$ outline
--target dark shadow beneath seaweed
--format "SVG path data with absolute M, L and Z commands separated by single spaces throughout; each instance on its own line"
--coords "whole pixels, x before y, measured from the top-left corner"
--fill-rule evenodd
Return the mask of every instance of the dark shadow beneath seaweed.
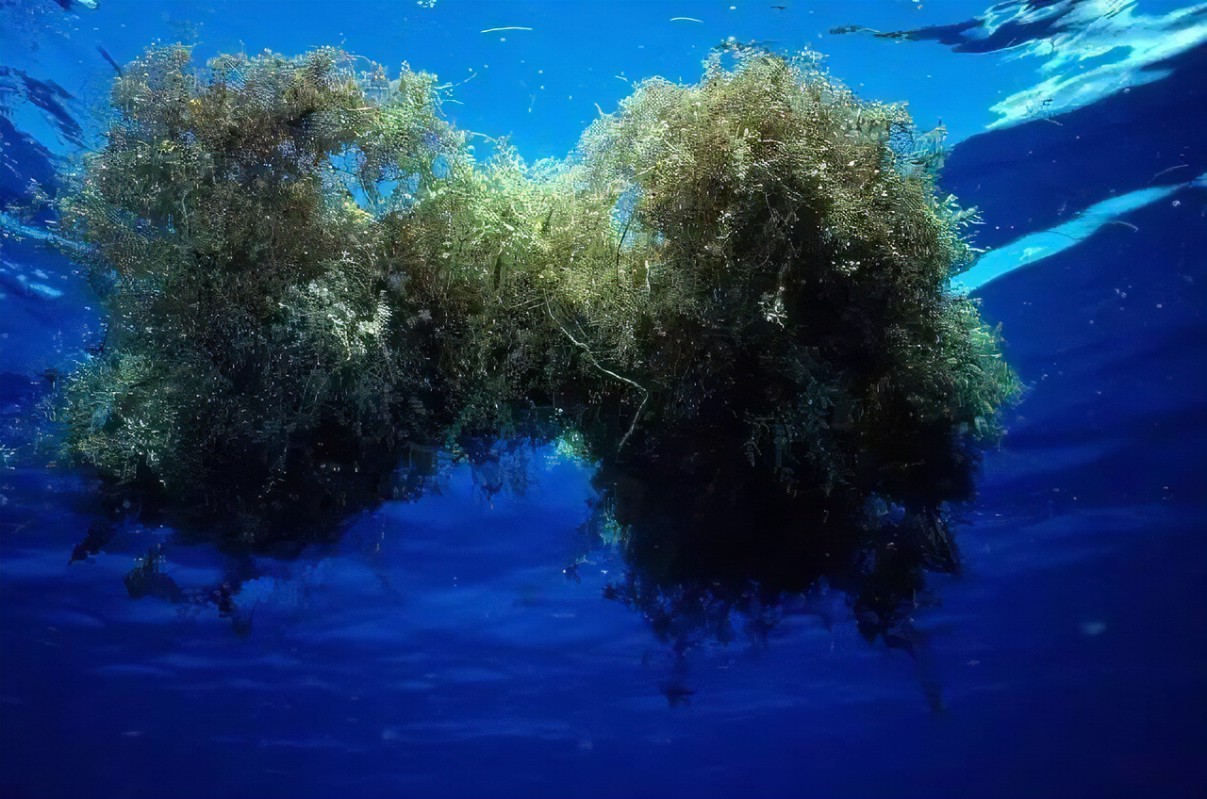
M 87 533 L 84 539 L 73 548 L 70 558 L 68 563 L 74 563 L 80 561 L 85 561 L 90 557 L 99 554 L 102 550 L 112 539 L 116 531 L 114 525 L 104 522 L 95 522 L 89 526 Z
M 905 652 L 914 664 L 921 691 L 932 711 L 945 706 L 923 634 L 914 626 L 913 614 L 938 601 L 927 585 L 927 573 L 956 573 L 960 567 L 946 505 L 906 507 L 874 501 L 857 508 L 841 508 L 819 497 L 789 496 L 773 484 L 743 484 L 740 492 L 699 490 L 696 483 L 647 473 L 637 482 L 632 465 L 606 468 L 594 480 L 602 490 L 587 525 L 590 549 L 609 544 L 622 553 L 624 574 L 605 586 L 602 596 L 640 614 L 665 650 L 658 658 L 647 653 L 644 663 L 657 675 L 652 685 L 672 709 L 690 706 L 700 690 L 691 680 L 692 653 L 713 645 L 744 646 L 755 652 L 771 651 L 779 625 L 791 616 L 812 616 L 830 633 L 837 625 L 853 623 L 867 643 Z M 349 525 L 311 524 L 287 542 L 250 542 L 207 536 L 201 528 L 181 528 L 138 558 L 123 580 L 130 598 L 168 602 L 186 616 L 216 613 L 238 636 L 251 634 L 256 606 L 240 599 L 244 583 L 265 576 L 255 564 L 258 555 L 289 562 L 339 539 Z M 459 449 L 481 501 L 492 503 L 502 495 L 523 496 L 531 480 L 536 440 L 487 441 L 466 439 Z M 123 525 L 145 526 L 163 518 L 160 509 L 109 496 L 107 508 L 90 507 L 97 519 L 71 554 L 73 563 L 105 550 Z M 439 451 L 420 450 L 405 459 L 382 483 L 401 487 L 393 495 L 410 502 L 440 489 L 456 461 Z M 182 588 L 170 574 L 168 554 L 194 547 L 212 548 L 224 562 L 222 577 L 212 585 Z M 564 568 L 565 579 L 581 586 L 580 561 Z M 84 502 L 97 502 L 97 492 L 84 493 Z
M 923 634 L 914 626 L 915 613 L 939 602 L 927 585 L 927 573 L 958 574 L 959 562 L 947 504 L 905 507 L 874 500 L 859 508 L 838 508 L 821 497 L 789 496 L 773 487 L 744 486 L 744 492 L 703 494 L 690 483 L 647 476 L 639 483 L 612 472 L 610 486 L 591 523 L 594 534 L 617 545 L 627 565 L 623 576 L 605 586 L 604 597 L 641 614 L 672 658 L 671 676 L 658 687 L 672 708 L 688 703 L 695 691 L 688 685 L 688 655 L 698 647 L 744 643 L 756 650 L 768 650 L 776 627 L 790 615 L 815 616 L 828 632 L 834 628 L 836 593 L 865 641 L 906 653 L 915 664 L 921 690 L 931 710 L 943 710 L 944 703 Z M 578 577 L 576 564 L 564 570 L 569 580 Z
M 212 605 L 216 609 L 218 618 L 230 620 L 232 629 L 237 635 L 244 636 L 250 634 L 256 607 L 247 608 L 236 601 L 243 581 L 259 575 L 247 570 L 248 560 L 237 559 L 234 566 L 228 565 L 228 574 L 222 582 L 214 587 L 189 590 L 184 589 L 165 571 L 167 562 L 163 543 L 151 547 L 145 555 L 136 559 L 134 567 L 126 574 L 123 581 L 130 599 L 139 600 L 149 597 L 182 607 L 187 614 L 194 614 Z

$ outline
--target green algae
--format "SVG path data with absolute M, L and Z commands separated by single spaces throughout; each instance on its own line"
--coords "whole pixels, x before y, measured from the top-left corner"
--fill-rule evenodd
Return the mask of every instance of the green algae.
M 770 511 L 793 540 L 827 540 L 859 526 L 877 501 L 929 520 L 945 502 L 968 498 L 978 445 L 1000 434 L 997 415 L 1019 389 L 975 303 L 949 286 L 973 258 L 963 230 L 973 216 L 935 193 L 936 137 L 918 133 L 902 107 L 862 101 L 823 72 L 811 56 L 789 59 L 751 50 L 718 51 L 696 85 L 645 80 L 617 111 L 594 122 L 568 160 L 529 164 L 504 145 L 484 164 L 442 115 L 435 79 L 404 67 L 398 75 L 330 48 L 300 57 L 225 55 L 198 69 L 184 47 L 151 49 L 116 80 L 106 145 L 87 157 L 62 208 L 65 231 L 82 244 L 109 321 L 105 346 L 66 381 L 60 412 L 69 458 L 97 470 L 114 492 L 150 497 L 176 515 L 252 541 L 308 537 L 378 496 L 402 453 L 440 447 L 472 455 L 472 442 L 516 435 L 558 440 L 576 455 L 599 463 L 618 530 L 662 516 L 733 530 Z
M 353 201 L 352 189 L 404 174 L 415 192 L 429 191 L 441 152 L 459 148 L 462 140 L 440 120 L 431 76 L 406 70 L 394 81 L 360 69 L 344 54 L 326 48 L 299 58 L 222 56 L 203 70 L 193 68 L 187 48 L 154 49 L 128 67 L 112 89 L 113 120 L 104 147 L 86 158 L 75 190 L 63 204 L 64 228 L 89 246 L 88 263 L 108 316 L 104 352 L 82 364 L 65 389 L 66 450 L 115 485 L 159 494 L 165 506 L 217 521 L 249 538 L 279 533 L 283 521 L 328 522 L 372 492 L 374 474 L 391 467 L 402 441 L 425 434 L 423 353 L 411 345 L 405 266 L 389 259 L 388 225 Z

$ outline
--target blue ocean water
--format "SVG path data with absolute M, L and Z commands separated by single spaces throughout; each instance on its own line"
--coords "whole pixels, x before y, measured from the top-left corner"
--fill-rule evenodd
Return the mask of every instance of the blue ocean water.
M 910 618 L 915 639 L 907 649 L 860 635 L 849 596 L 824 584 L 763 614 L 734 617 L 731 637 L 675 636 L 606 594 L 629 566 L 585 528 L 595 496 L 588 470 L 545 448 L 517 448 L 492 465 L 452 467 L 423 499 L 365 510 L 336 541 L 286 556 L 233 552 L 129 520 L 96 551 L 74 558 L 91 525 L 86 478 L 21 457 L 39 431 L 36 403 L 44 369 L 69 367 L 98 329 L 95 301 L 71 262 L 43 245 L 54 220 L 2 217 L 0 287 L 0 797 L 441 796 L 1191 797 L 1207 793 L 1207 99 L 1207 4 L 1118 0 L 806 2 L 488 3 L 183 2 L 159 5 L 111 0 L 0 1 L 0 206 L 22 195 L 31 178 L 49 186 L 71 156 L 96 144 L 95 109 L 119 65 L 156 40 L 194 42 L 198 59 L 229 50 L 296 52 L 331 43 L 390 65 L 405 61 L 457 85 L 445 110 L 458 127 L 510 140 L 526 158 L 565 155 L 585 125 L 650 75 L 694 81 L 709 49 L 731 37 L 786 51 L 817 48 L 832 72 L 866 98 L 908 102 L 920 127 L 946 126 L 950 150 L 940 186 L 983 213 L 975 242 L 988 251 L 963 279 L 1007 339 L 1007 357 L 1029 387 L 1000 448 L 986 453 L 975 500 L 956 511 L 961 573 L 930 576 Z M 178 593 L 132 599 L 122 577 L 156 543 Z

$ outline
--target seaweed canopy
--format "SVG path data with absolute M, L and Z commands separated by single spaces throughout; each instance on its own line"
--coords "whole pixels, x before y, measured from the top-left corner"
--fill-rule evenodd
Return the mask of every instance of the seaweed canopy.
M 464 444 L 473 437 L 564 434 L 603 466 L 620 525 L 655 530 L 664 516 L 677 538 L 634 541 L 630 551 L 689 556 L 690 565 L 663 563 L 655 570 L 669 578 L 697 567 L 753 577 L 768 563 L 805 576 L 798 558 L 766 557 L 750 545 L 767 535 L 794 551 L 863 541 L 868 507 L 899 507 L 932 553 L 947 546 L 937 509 L 969 492 L 975 440 L 994 435 L 996 411 L 1017 388 L 974 304 L 947 287 L 971 254 L 960 233 L 970 214 L 934 197 L 934 137 L 918 136 L 901 108 L 859 101 L 812 63 L 738 49 L 716 54 L 695 86 L 646 80 L 619 109 L 590 126 L 571 160 L 527 165 L 507 146 L 481 165 L 441 115 L 432 77 L 403 68 L 399 78 L 328 48 L 298 58 L 225 56 L 196 71 L 185 47 L 151 49 L 116 81 L 108 142 L 87 160 L 62 210 L 69 230 L 90 247 L 89 259 L 110 320 L 106 345 L 73 376 L 65 392 L 66 450 L 111 482 L 256 539 L 305 536 L 370 497 L 406 442 Z
M 611 243 L 578 250 L 547 272 L 542 292 L 530 298 L 548 311 L 550 346 L 577 367 L 552 370 L 547 395 L 578 404 L 573 417 L 616 488 L 617 512 L 626 522 L 672 514 L 691 559 L 745 574 L 750 546 L 763 534 L 795 549 L 811 541 L 828 548 L 836 534 L 852 539 L 870 507 L 905 509 L 936 559 L 948 547 L 937 509 L 944 502 L 968 497 L 975 441 L 996 435 L 996 410 L 1019 390 L 1014 375 L 1001 360 L 997 335 L 983 325 L 973 301 L 950 291 L 949 280 L 971 261 L 961 230 L 972 215 L 935 196 L 933 137 L 918 135 L 903 108 L 862 101 L 822 72 L 810 58 L 788 60 L 757 51 L 717 52 L 699 84 L 683 86 L 656 79 L 643 82 L 618 111 L 595 122 L 581 140 L 576 161 L 560 179 L 586 204 L 608 203 Z M 572 202 L 551 210 L 548 225 L 556 232 L 581 224 Z M 724 543 L 711 559 L 706 541 L 717 529 Z M 659 541 L 660 558 L 680 549 Z
M 402 213 L 431 188 L 446 153 L 459 153 L 462 140 L 440 118 L 431 76 L 406 69 L 392 81 L 380 67 L 361 64 L 331 48 L 298 57 L 223 55 L 203 70 L 192 66 L 187 47 L 152 48 L 118 77 L 112 92 L 113 119 L 104 146 L 84 160 L 75 189 L 61 207 L 66 228 L 89 247 L 88 264 L 108 316 L 106 341 L 70 380 L 63 409 L 68 454 L 95 467 L 113 488 L 159 497 L 188 516 L 219 521 L 249 537 L 303 535 L 373 492 L 377 472 L 394 461 L 400 443 L 424 429 L 423 356 L 409 345 L 407 274 L 388 254 L 387 217 Z M 308 526 L 290 530 L 287 524 L 301 518 Z

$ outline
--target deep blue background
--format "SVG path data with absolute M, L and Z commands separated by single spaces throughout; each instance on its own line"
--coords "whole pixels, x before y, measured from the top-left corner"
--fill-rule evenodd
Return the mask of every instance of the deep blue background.
M 290 559 L 231 557 L 131 523 L 87 562 L 67 563 L 91 520 L 73 507 L 90 488 L 71 475 L 30 467 L 13 454 L 0 479 L 0 797 L 429 796 L 1202 796 L 1207 787 L 1207 302 L 1207 190 L 1192 180 L 1207 171 L 1203 42 L 1148 70 L 1161 79 L 1114 91 L 1074 111 L 988 132 L 992 104 L 1041 80 L 1034 62 L 994 48 L 1052 34 L 1051 21 L 989 32 L 962 25 L 894 39 L 828 31 L 852 23 L 884 32 L 953 25 L 983 13 L 981 2 L 804 3 L 496 3 L 104 3 L 95 10 L 32 0 L 0 5 L 7 83 L 0 181 L 6 200 L 96 135 L 89 109 L 114 73 L 95 46 L 124 63 L 152 39 L 197 38 L 199 58 L 234 47 L 292 52 L 332 42 L 388 64 L 404 60 L 458 82 L 446 111 L 463 128 L 511 139 L 526 157 L 563 156 L 598 109 L 609 111 L 641 76 L 694 79 L 707 49 L 728 36 L 825 51 L 832 71 L 869 98 L 909 101 L 921 127 L 944 122 L 954 144 L 942 187 L 984 211 L 976 241 L 994 248 L 1068 221 L 1096 202 L 1163 185 L 1168 196 L 1107 223 L 1083 241 L 978 288 L 986 317 L 1002 324 L 1010 360 L 1030 387 L 1000 450 L 987 453 L 977 501 L 958 511 L 963 574 L 930 579 L 933 596 L 914 615 L 925 642 L 917 659 L 858 636 L 845 597 L 834 591 L 788 606 L 771 633 L 700 645 L 679 661 L 638 615 L 600 595 L 624 564 L 581 529 L 593 495 L 585 470 L 540 450 L 529 454 L 527 491 L 488 494 L 491 475 L 458 467 L 435 493 L 414 504 L 390 503 L 357 519 L 339 543 Z M 96 325 L 87 290 L 68 262 L 26 238 L 0 237 L 0 402 L 7 446 L 25 446 L 31 431 L 30 377 L 71 362 Z M 238 576 L 251 631 L 241 635 L 209 605 L 130 599 L 120 579 L 155 541 L 163 541 L 172 579 L 196 593 Z M 1191 6 L 1141 2 L 1131 33 Z M 672 707 L 660 689 L 674 680 L 696 692 Z M 579 583 L 561 570 L 582 557 Z M 932 710 L 926 694 L 937 685 L 943 710 Z M 478 33 L 514 24 L 534 31 Z

